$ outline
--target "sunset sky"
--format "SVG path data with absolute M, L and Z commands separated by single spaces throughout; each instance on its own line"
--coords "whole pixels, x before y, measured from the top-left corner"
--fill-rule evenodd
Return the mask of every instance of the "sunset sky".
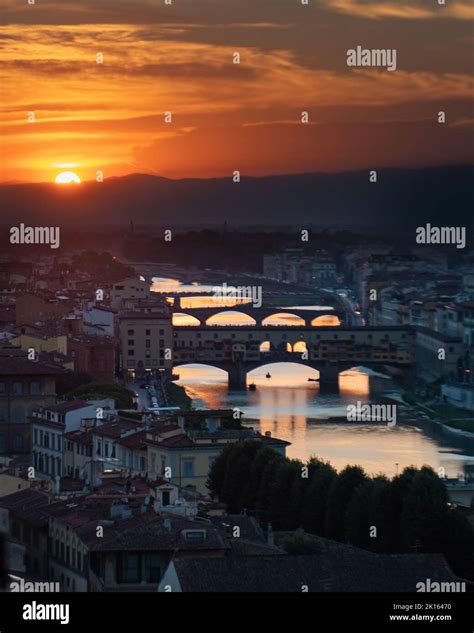
M 301 5 L 301 0 L 173 0 L 172 6 L 164 6 L 164 0 L 38 0 L 30 7 L 25 0 L 1 0 L 2 26 L 0 30 L 0 104 L 2 112 L 0 180 L 4 182 L 53 181 L 59 172 L 71 169 L 84 180 L 93 179 L 98 169 L 107 177 L 139 172 L 174 178 L 230 176 L 235 169 L 251 175 L 322 171 L 328 172 L 381 167 L 411 167 L 472 162 L 472 81 L 473 13 L 471 0 L 447 0 L 446 6 L 439 6 L 437 0 L 310 0 L 310 6 Z M 347 50 L 358 45 L 368 48 L 397 48 L 397 70 L 348 68 L 346 64 Z M 439 109 L 447 112 L 446 125 L 436 123 Z M 309 111 L 310 124 L 300 123 L 301 111 Z M 164 123 L 164 112 L 173 112 L 173 124 Z M 233 52 L 241 53 L 241 65 L 232 64 Z M 104 65 L 96 64 L 96 53 L 104 54 Z M 28 123 L 29 112 L 34 112 L 36 123 Z

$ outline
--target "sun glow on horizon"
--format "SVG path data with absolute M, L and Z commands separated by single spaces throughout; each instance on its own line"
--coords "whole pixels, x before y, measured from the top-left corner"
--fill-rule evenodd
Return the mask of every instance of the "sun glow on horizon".
M 77 174 L 73 172 L 69 171 L 65 171 L 60 173 L 55 179 L 55 184 L 80 184 L 81 180 Z

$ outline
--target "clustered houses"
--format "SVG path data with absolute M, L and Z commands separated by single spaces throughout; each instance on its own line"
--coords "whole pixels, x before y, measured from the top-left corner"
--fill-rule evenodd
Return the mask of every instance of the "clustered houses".
M 208 592 L 271 591 L 300 593 L 305 585 L 310 592 L 333 591 L 395 591 L 413 592 L 420 578 L 429 578 L 434 582 L 460 582 L 439 554 L 380 554 L 314 536 L 317 554 L 289 555 L 282 546 L 288 532 L 274 532 L 269 526 L 266 535 L 252 516 L 227 514 L 216 504 L 202 498 L 187 499 L 177 487 L 161 479 L 112 477 L 90 492 L 58 497 L 32 487 L 0 498 L 0 531 L 6 542 L 6 569 L 11 581 L 35 579 L 57 583 L 62 592 Z
M 103 420 L 114 411 L 114 400 L 101 400 L 90 402 L 76 400 L 41 408 L 32 412 L 30 419 L 32 431 L 32 447 L 33 465 L 38 475 L 46 475 L 53 478 L 62 476 L 66 474 L 72 474 L 67 469 L 65 458 L 66 449 L 65 440 L 66 433 L 79 429 L 83 421 L 89 418 L 95 418 L 99 415 Z
M 227 410 L 214 412 L 210 411 L 191 411 L 189 417 L 184 414 L 177 415 L 162 426 L 152 427 L 145 433 L 145 442 L 147 453 L 148 472 L 161 476 L 167 473 L 171 482 L 188 491 L 206 494 L 206 482 L 208 473 L 213 462 L 227 443 L 239 441 L 243 439 L 258 439 L 280 453 L 284 454 L 289 443 L 268 435 L 263 436 L 249 428 L 236 427 L 232 424 L 234 412 Z
M 171 360 L 165 360 L 165 349 L 171 349 L 173 342 L 170 311 L 163 300 L 150 298 L 149 285 L 135 276 L 117 284 L 117 278 L 132 271 L 111 257 L 74 254 L 69 257 L 40 256 L 35 263 L 19 261 L 0 262 L 0 425 L 0 456 L 31 455 L 32 463 L 40 474 L 56 477 L 64 474 L 64 449 L 62 434 L 74 431 L 76 427 L 64 428 L 64 421 L 56 418 L 62 412 L 44 408 L 57 405 L 55 381 L 67 371 L 88 374 L 97 382 L 114 383 L 121 366 L 130 367 L 132 358 L 134 371 L 141 368 L 163 370 L 171 367 Z M 125 316 L 129 312 L 132 324 L 125 331 L 126 342 L 122 341 L 123 353 L 128 359 L 121 360 L 119 333 L 119 314 L 111 305 L 116 305 Z M 33 411 L 37 431 L 33 437 L 32 428 Z M 95 418 L 95 413 L 83 413 L 82 418 Z M 75 464 L 70 464 L 72 474 L 81 469 Z M 132 304 L 133 300 L 142 301 L 141 305 Z M 65 416 L 72 419 L 72 413 Z
M 0 498 L 0 529 L 7 537 L 7 570 L 13 575 L 22 577 L 21 552 L 27 560 L 27 575 L 34 569 L 37 576 L 60 584 L 63 591 L 156 591 L 169 563 L 176 558 L 210 558 L 244 554 L 247 547 L 260 553 L 282 553 L 276 547 L 266 545 L 263 533 L 255 520 L 249 517 L 226 515 L 218 518 L 212 509 L 215 505 L 203 498 L 188 498 L 180 493 L 178 487 L 163 479 L 125 478 L 119 476 L 106 479 L 91 492 L 65 497 L 31 488 Z M 242 538 L 241 547 L 233 546 L 232 541 L 237 535 Z M 202 509 L 198 517 L 198 501 Z M 208 502 L 210 510 L 203 510 Z
M 249 438 L 257 439 L 284 454 L 289 443 L 267 435 L 263 436 L 250 428 L 242 428 L 233 410 L 197 411 L 184 412 L 164 419 L 151 419 L 143 414 L 141 422 L 114 415 L 105 418 L 87 417 L 91 410 L 105 404 L 100 402 L 85 408 L 81 402 L 72 402 L 38 413 L 34 418 L 33 431 L 34 435 L 33 454 L 38 476 L 48 476 L 53 479 L 67 477 L 79 479 L 94 486 L 108 471 L 121 471 L 138 476 L 164 477 L 173 484 L 190 492 L 207 494 L 206 483 L 211 465 L 227 443 Z M 79 421 L 77 417 L 69 422 L 69 431 L 65 422 L 58 421 L 58 415 L 78 414 L 82 411 L 85 416 Z M 48 411 L 50 416 L 54 414 L 54 419 L 47 419 Z
M 447 402 L 474 411 L 474 346 L 474 287 L 472 281 L 474 277 L 474 263 L 472 254 L 459 255 L 455 264 L 448 259 L 446 252 L 433 248 L 413 249 L 411 253 L 397 253 L 391 248 L 381 244 L 365 249 L 356 249 L 344 256 L 344 271 L 347 278 L 355 289 L 367 322 L 372 325 L 404 325 L 412 327 L 416 335 L 417 376 L 428 382 L 443 380 L 442 395 Z
M 264 276 L 270 279 L 292 283 L 297 283 L 301 285 L 315 288 L 330 287 L 338 284 L 342 280 L 338 274 L 336 262 L 330 254 L 324 251 L 307 252 L 302 249 L 286 249 L 280 252 L 265 254 L 263 260 L 263 270 Z
M 112 289 L 118 277 L 125 273 L 131 273 L 131 269 L 119 263 L 113 257 L 96 256 L 97 263 L 93 256 L 83 257 L 78 254 L 73 254 L 69 257 L 40 256 L 36 262 L 10 261 L 0 263 L 0 343 L 29 352 L 33 350 L 44 360 L 53 360 L 66 369 L 90 374 L 99 381 L 114 382 L 119 362 L 117 330 L 117 315 L 112 306 Z M 135 279 L 136 284 L 142 284 L 141 280 Z M 123 292 L 124 297 L 131 293 Z

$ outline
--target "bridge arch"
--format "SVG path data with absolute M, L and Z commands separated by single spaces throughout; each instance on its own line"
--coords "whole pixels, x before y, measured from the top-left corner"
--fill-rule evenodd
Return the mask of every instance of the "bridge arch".
M 172 316 L 172 326 L 187 326 L 198 327 L 201 325 L 201 321 L 196 317 L 190 314 L 183 312 L 174 312 Z
M 284 325 L 288 327 L 301 327 L 306 325 L 305 319 L 295 313 L 285 312 L 280 312 L 276 311 L 276 312 L 266 317 L 262 320 L 262 326 L 273 325 Z
M 258 325 L 255 319 L 245 312 L 240 310 L 222 310 L 213 314 L 206 319 L 206 325 L 209 326 L 243 325 L 250 326 Z
M 306 351 L 307 353 L 308 349 L 308 346 L 306 342 L 307 341 L 301 340 L 296 342 L 295 342 L 292 347 L 292 352 L 295 353 L 302 353 Z
M 341 320 L 337 315 L 325 314 L 312 319 L 311 322 L 311 326 L 320 327 L 333 327 L 341 325 Z
M 276 361 L 264 362 L 253 369 L 247 371 L 247 382 L 255 382 L 259 385 L 284 387 L 289 386 L 304 386 L 308 381 L 308 377 L 316 381 L 320 376 L 320 372 L 309 364 L 288 360 L 286 361 Z M 267 374 L 270 374 L 270 378 L 267 378 Z
M 259 349 L 260 353 L 269 353 L 275 350 L 275 347 L 273 343 L 269 340 L 264 340 L 266 341 L 262 341 L 259 345 Z

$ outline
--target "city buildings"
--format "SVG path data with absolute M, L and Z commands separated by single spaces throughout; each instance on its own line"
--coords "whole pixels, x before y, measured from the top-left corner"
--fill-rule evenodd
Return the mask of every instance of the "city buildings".
M 121 363 L 123 372 L 142 376 L 146 371 L 171 369 L 173 365 L 172 353 L 173 349 L 173 332 L 170 306 L 160 299 L 144 299 L 142 300 L 123 300 L 121 309 L 118 316 L 122 358 Z
M 337 285 L 340 279 L 337 273 L 337 266 L 333 257 L 328 253 L 323 251 L 307 252 L 304 249 L 286 249 L 278 253 L 271 253 L 263 255 L 263 273 L 265 277 L 273 280 L 299 284 L 315 288 L 326 287 L 333 287 Z
M 46 406 L 32 412 L 30 420 L 32 428 L 32 448 L 33 464 L 38 475 L 48 476 L 54 480 L 72 472 L 64 461 L 66 452 L 65 439 L 66 434 L 79 429 L 84 421 L 90 418 L 98 418 L 104 422 L 114 411 L 114 400 L 100 400 L 92 402 L 73 400 L 54 405 Z
M 0 350 L 0 455 L 19 454 L 30 454 L 31 448 L 31 426 L 28 420 L 36 408 L 56 405 L 55 380 L 65 372 L 60 366 L 39 361 L 28 360 L 27 353 L 16 349 L 6 348 Z

